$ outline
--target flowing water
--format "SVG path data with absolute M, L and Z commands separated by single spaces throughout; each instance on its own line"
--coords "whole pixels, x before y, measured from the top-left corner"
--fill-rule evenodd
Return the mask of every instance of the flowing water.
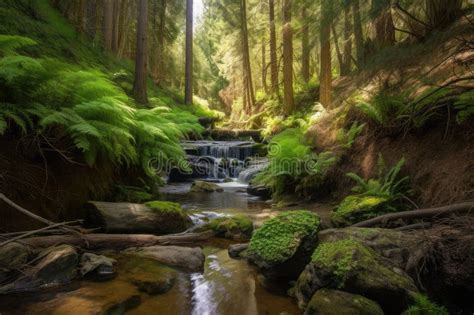
M 0 297 L 0 314 L 68 314 L 155 314 L 172 315 L 176 314 L 207 315 L 299 314 L 298 308 L 293 300 L 280 291 L 264 288 L 256 271 L 243 260 L 230 259 L 226 250 L 232 242 L 221 239 L 214 239 L 201 245 L 206 256 L 204 273 L 191 273 L 170 268 L 144 258 L 131 258 L 123 254 L 105 253 L 117 259 L 117 275 L 114 279 L 104 282 L 99 282 L 84 280 L 77 281 L 67 286 L 38 293 L 22 294 L 16 296 Z M 200 224 L 214 217 L 225 216 L 241 213 L 257 217 L 263 214 L 268 205 L 263 201 L 246 193 L 246 184 L 238 181 L 238 175 L 245 171 L 245 167 L 232 174 L 233 181 L 219 184 L 225 191 L 221 193 L 189 193 L 191 183 L 173 183 L 164 187 L 161 192 L 165 200 L 179 202 L 190 214 L 195 224 Z M 217 159 L 236 158 L 243 167 L 245 159 L 251 154 L 247 144 L 227 142 L 227 145 L 213 143 L 211 146 L 199 145 L 198 153 L 204 156 L 211 156 Z M 153 296 L 139 291 L 134 284 L 134 277 L 149 279 L 158 275 L 171 276 L 175 279 L 173 288 L 168 293 Z

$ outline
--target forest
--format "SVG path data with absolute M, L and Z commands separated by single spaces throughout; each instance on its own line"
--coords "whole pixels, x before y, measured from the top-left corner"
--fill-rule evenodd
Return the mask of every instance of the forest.
M 472 314 L 474 310 L 474 71 L 474 2 L 468 0 L 4 0 L 0 1 L 0 315 L 35 314 L 291 315 L 390 314 L 419 315 Z

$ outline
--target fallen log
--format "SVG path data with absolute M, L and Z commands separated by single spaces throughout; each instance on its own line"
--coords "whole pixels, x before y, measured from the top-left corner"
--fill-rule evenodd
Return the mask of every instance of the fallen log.
M 434 217 L 443 216 L 448 215 L 454 213 L 461 213 L 468 212 L 474 209 L 474 202 L 466 202 L 462 203 L 456 204 L 440 207 L 399 212 L 382 215 L 365 221 L 363 221 L 352 225 L 352 227 L 372 227 L 378 224 L 400 219 L 412 219 Z
M 60 244 L 67 244 L 80 247 L 84 247 L 90 249 L 102 249 L 106 248 L 115 249 L 122 249 L 132 247 L 144 247 L 158 245 L 176 245 L 191 244 L 196 242 L 208 240 L 214 236 L 212 230 L 200 233 L 189 233 L 158 236 L 145 234 L 85 234 L 81 236 L 71 235 L 62 235 L 42 236 L 23 239 L 21 243 L 34 247 L 40 247 L 44 248 Z
M 216 140 L 227 140 L 239 138 L 250 137 L 257 142 L 261 142 L 262 139 L 261 130 L 245 129 L 209 129 L 203 132 L 203 136 L 208 136 Z

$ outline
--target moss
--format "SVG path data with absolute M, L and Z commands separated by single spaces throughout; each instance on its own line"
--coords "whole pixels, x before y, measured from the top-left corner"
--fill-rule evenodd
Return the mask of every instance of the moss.
M 215 232 L 218 236 L 222 236 L 226 237 L 230 235 L 236 234 L 241 234 L 246 237 L 250 237 L 253 231 L 253 224 L 249 217 L 242 215 L 235 215 L 237 216 L 218 218 L 214 219 L 209 222 L 208 227 Z
M 304 210 L 292 211 L 283 212 L 276 217 L 265 222 L 261 228 L 254 233 L 249 246 L 249 254 L 258 258 L 264 261 L 268 264 L 276 264 L 281 263 L 292 257 L 298 249 L 302 239 L 308 236 L 317 234 L 319 230 L 320 219 L 318 215 Z
M 186 215 L 181 207 L 180 204 L 171 202 L 163 201 L 150 201 L 145 203 L 146 206 L 157 212 L 166 213 L 178 213 L 184 215 Z
M 324 289 L 319 289 L 313 296 L 307 307 L 305 314 L 347 315 L 352 314 L 383 315 L 383 311 L 377 303 L 360 295 L 353 294 L 346 292 L 336 290 Z
M 430 301 L 426 295 L 420 294 L 413 294 L 414 303 L 402 314 L 407 315 L 449 315 L 449 313 L 445 308 L 438 305 Z
M 333 212 L 331 218 L 334 225 L 339 226 L 346 226 L 380 215 L 384 213 L 393 211 L 393 209 L 387 206 L 388 199 L 384 197 L 372 196 L 358 196 L 352 195 L 345 198 Z

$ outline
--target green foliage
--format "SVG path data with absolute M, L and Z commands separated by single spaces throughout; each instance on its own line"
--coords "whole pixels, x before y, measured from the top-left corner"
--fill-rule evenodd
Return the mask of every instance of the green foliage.
M 455 109 L 458 111 L 456 118 L 457 123 L 461 124 L 463 123 L 474 115 L 474 91 L 469 91 L 460 95 L 459 97 L 454 104 Z
M 384 214 L 397 211 L 395 207 L 390 206 L 389 200 L 385 197 L 375 196 L 358 196 L 350 195 L 343 199 L 343 200 L 334 210 L 331 214 L 331 221 L 335 227 L 339 227 L 348 226 L 356 223 L 365 220 Z
M 29 38 L 21 36 L 13 35 L 0 35 L 0 53 L 5 56 L 7 55 L 11 55 L 16 53 L 16 50 L 18 50 L 25 47 L 36 45 L 37 43 L 33 40 Z
M 443 307 L 431 302 L 427 296 L 422 294 L 414 294 L 414 302 L 402 315 L 449 315 L 449 312 Z
M 319 230 L 320 219 L 318 215 L 309 211 L 299 210 L 297 211 L 288 211 L 280 213 L 279 215 L 265 222 L 254 234 L 251 240 L 248 250 L 248 254 L 262 260 L 267 264 L 272 265 L 282 263 L 293 256 L 301 243 L 302 239 L 316 235 Z
M 301 129 L 288 129 L 273 138 L 269 145 L 269 152 L 268 156 L 270 161 L 269 167 L 263 172 L 256 177 L 255 181 L 271 188 L 275 198 L 284 194 L 298 193 L 304 195 L 307 189 L 314 189 L 323 183 L 326 173 L 336 162 L 336 157 L 330 152 L 324 152 L 320 154 L 313 153 Z
M 404 110 L 407 103 L 407 96 L 404 94 L 398 94 L 392 95 L 385 91 L 381 91 L 372 98 L 370 102 L 366 102 L 361 99 L 358 99 L 356 107 L 365 114 L 372 120 L 381 125 L 386 126 L 390 126 L 394 117 L 396 117 Z
M 366 181 L 355 173 L 348 173 L 347 176 L 354 180 L 358 184 L 352 188 L 352 191 L 363 196 L 377 196 L 387 198 L 391 200 L 400 199 L 410 192 L 407 186 L 409 180 L 408 176 L 400 178 L 399 177 L 402 168 L 405 163 L 405 159 L 403 158 L 395 165 L 388 170 L 385 164 L 383 157 L 379 154 L 378 171 L 378 179 L 370 179 Z
M 344 129 L 340 129 L 338 132 L 337 139 L 341 146 L 346 149 L 350 149 L 358 135 L 362 132 L 366 124 L 359 124 L 359 122 L 355 121 L 347 131 Z

